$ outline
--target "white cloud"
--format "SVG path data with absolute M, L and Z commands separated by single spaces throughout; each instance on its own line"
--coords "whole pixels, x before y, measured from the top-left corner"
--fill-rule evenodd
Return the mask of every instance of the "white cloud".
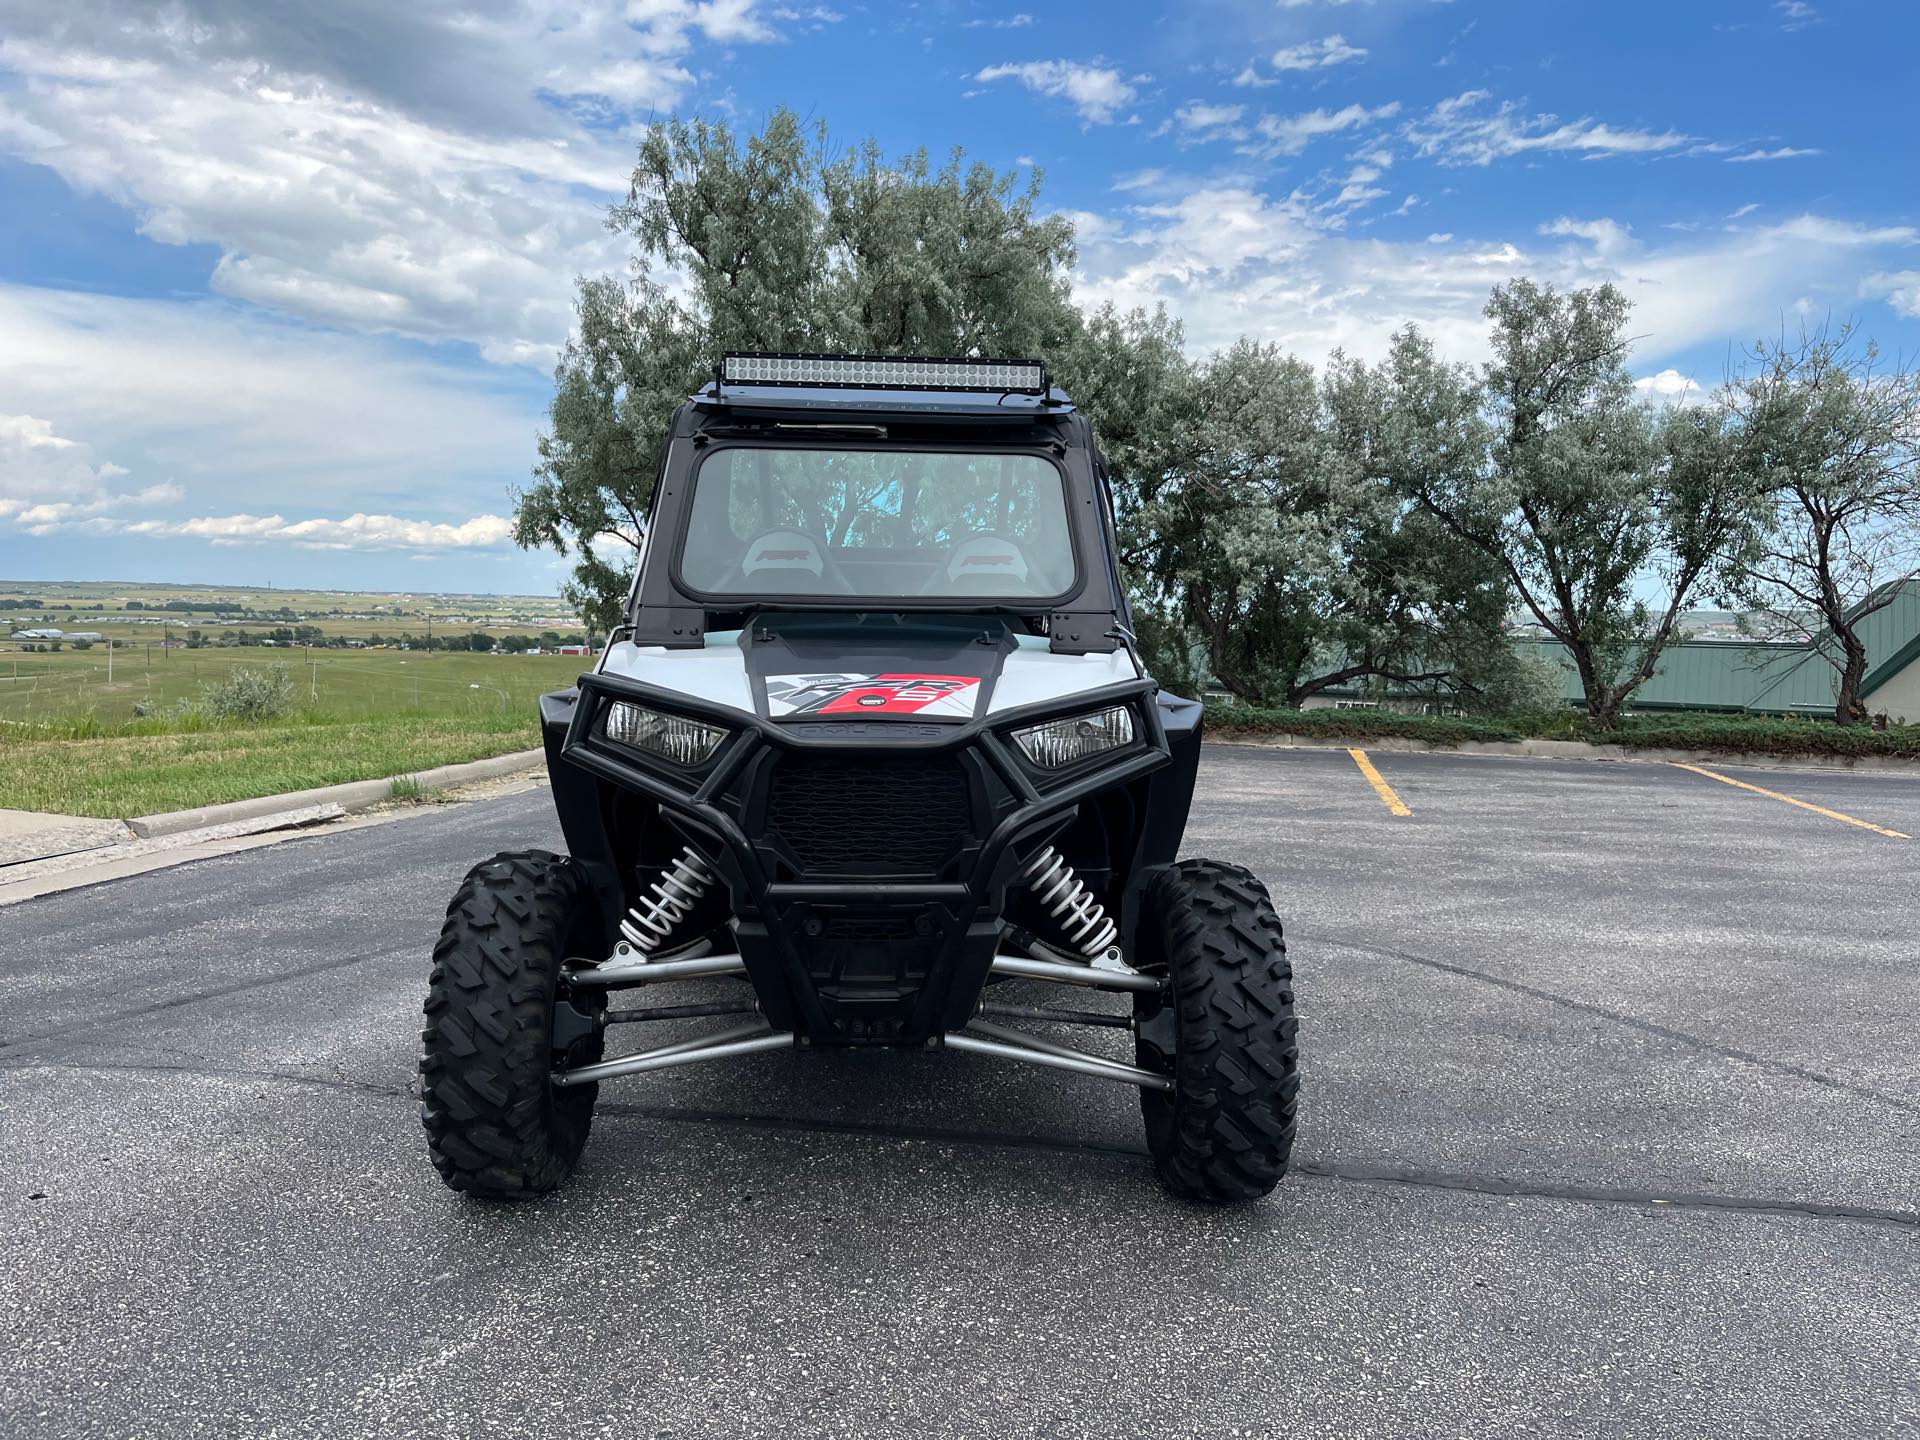
M 509 485 L 523 483 L 533 461 L 545 387 L 538 377 L 400 351 L 374 338 L 319 332 L 218 301 L 139 300 L 0 285 L 0 411 L 18 417 L 48 417 L 54 438 L 80 437 L 116 464 L 111 474 L 77 446 L 34 446 L 64 466 L 32 492 L 40 500 L 87 499 L 85 467 L 93 469 L 95 485 L 128 472 L 143 486 L 176 483 L 209 510 L 301 509 L 458 515 L 504 502 Z M 25 474 L 17 464 L 0 466 L 7 475 Z
M 1729 221 L 1739 220 L 1757 211 L 1760 207 L 1757 202 L 1750 202 L 1740 206 L 1728 214 L 1725 218 Z
M 1709 393 L 1693 378 L 1669 367 L 1654 374 L 1635 380 L 1634 387 L 1642 396 L 1676 406 L 1693 406 L 1706 403 Z
M 161 506 L 180 500 L 184 493 L 177 485 L 163 482 L 135 491 L 109 489 L 111 483 L 131 473 L 113 462 L 95 463 L 90 446 L 56 432 L 52 422 L 32 415 L 0 414 L 0 524 L 35 535 L 75 520 L 128 509 Z
M 1822 152 L 1816 148 L 1800 148 L 1785 146 L 1770 150 L 1761 149 L 1726 157 L 1726 163 L 1739 163 L 1762 162 L 1816 156 Z
M 964 28 L 1020 29 L 1030 27 L 1036 23 L 1035 18 L 1032 14 L 1022 12 L 999 18 L 977 18 L 964 22 Z
M 245 514 L 195 517 L 183 520 L 134 522 L 116 527 L 119 533 L 144 536 L 204 539 L 217 545 L 250 544 L 290 545 L 308 550 L 418 550 L 500 548 L 511 543 L 512 523 L 507 517 L 489 514 L 474 516 L 458 524 L 437 523 L 390 515 L 356 513 L 343 518 L 319 518 L 290 521 L 279 515 L 260 516 Z
M 769 11 L 770 18 L 783 22 L 803 25 L 815 29 L 841 22 L 845 15 L 820 4 L 804 8 L 782 7 Z
M 282 515 L 239 514 L 135 518 L 129 512 L 177 509 L 187 496 L 182 486 L 165 481 L 131 491 L 110 490 L 109 482 L 129 473 L 113 463 L 94 464 L 88 445 L 56 433 L 51 422 L 33 416 L 0 414 L 0 528 L 41 538 L 62 533 L 198 539 L 221 545 L 254 543 L 333 551 L 502 549 L 512 542 L 512 520 L 497 514 L 476 515 L 454 524 L 388 514 L 355 513 L 342 518 L 289 519 Z
M 1306 42 L 1280 48 L 1269 57 L 1271 66 L 1278 72 L 1300 72 L 1313 70 L 1365 59 L 1369 53 L 1367 49 L 1349 44 L 1342 35 L 1333 34 L 1316 41 Z M 1262 88 L 1280 84 L 1280 75 L 1263 75 L 1255 63 L 1250 62 L 1233 78 L 1235 86 Z
M 1053 60 L 989 66 L 972 77 L 984 83 L 1013 78 L 1038 94 L 1069 99 L 1083 118 L 1093 123 L 1113 123 L 1119 112 L 1133 101 L 1138 92 L 1119 69 L 1106 64 Z
M 1920 270 L 1906 270 L 1898 272 L 1878 272 L 1868 275 L 1862 282 L 1861 293 L 1866 296 L 1883 299 L 1899 314 L 1920 320 Z
M 1248 133 L 1241 123 L 1246 106 L 1207 103 L 1196 101 L 1177 107 L 1172 118 L 1161 130 L 1178 129 L 1183 143 L 1195 143 L 1223 139 L 1244 139 Z
M 1539 227 L 1539 233 L 1545 236 L 1577 238 L 1589 242 L 1597 252 L 1604 255 L 1619 251 L 1629 243 L 1631 236 L 1630 228 L 1610 219 L 1579 220 L 1567 217 L 1562 217 Z
M 1362 60 L 1370 53 L 1367 49 L 1349 44 L 1342 35 L 1335 33 L 1316 41 L 1302 43 L 1278 49 L 1270 58 L 1270 63 L 1277 71 L 1304 71 Z
M 1314 140 L 1394 116 L 1401 107 L 1395 102 L 1371 108 L 1356 104 L 1332 111 L 1323 108 L 1294 115 L 1262 114 L 1253 126 L 1262 140 L 1247 147 L 1247 152 L 1259 158 L 1301 154 Z
M 1525 114 L 1514 102 L 1502 102 L 1488 110 L 1489 91 L 1472 90 L 1439 102 L 1430 112 L 1406 126 L 1406 135 L 1421 154 L 1447 165 L 1488 165 L 1494 160 L 1538 151 L 1579 153 L 1589 155 L 1666 153 L 1688 144 L 1693 138 L 1680 132 L 1619 128 L 1588 118 L 1563 123 L 1551 114 Z
M 1472 236 L 1442 231 L 1406 243 L 1354 237 L 1337 228 L 1339 218 L 1299 192 L 1277 197 L 1243 186 L 1212 185 L 1124 212 L 1084 237 L 1074 291 L 1083 302 L 1167 308 L 1185 323 L 1190 349 L 1201 354 L 1247 334 L 1320 362 L 1334 349 L 1376 358 L 1395 329 L 1411 321 L 1423 327 L 1452 359 L 1478 360 L 1485 357 L 1486 327 L 1481 313 L 1490 287 L 1526 273 L 1564 288 L 1613 281 L 1635 305 L 1636 361 L 1657 366 L 1702 344 L 1718 346 L 1777 328 L 1780 315 L 1802 301 L 1843 310 L 1861 294 L 1862 277 L 1885 271 L 1878 293 L 1905 293 L 1906 272 L 1892 273 L 1886 257 L 1911 252 L 1920 235 L 1908 227 L 1869 227 L 1808 215 L 1776 225 L 1701 232 L 1644 243 L 1616 221 L 1571 218 L 1542 227 L 1559 245 L 1527 246 L 1497 232 Z
M 215 291 L 321 324 L 477 345 L 491 360 L 548 364 L 570 326 L 572 276 L 618 267 L 625 250 L 603 228 L 604 207 L 627 187 L 634 119 L 678 103 L 694 81 L 687 63 L 697 42 L 741 44 L 778 38 L 754 0 L 630 0 L 626 14 L 554 0 L 477 0 L 457 11 L 341 0 L 321 15 L 304 7 L 233 7 L 220 0 L 181 0 L 164 8 L 120 0 L 84 8 L 51 0 L 19 0 L 0 46 L 0 151 L 52 169 L 77 190 L 101 195 L 136 214 L 141 232 L 162 243 L 216 246 Z M 834 13 L 817 6 L 783 12 L 812 25 Z
M 1776 0 L 1775 8 L 1781 16 L 1781 28 L 1789 33 L 1818 22 L 1819 17 L 1817 9 L 1805 0 Z

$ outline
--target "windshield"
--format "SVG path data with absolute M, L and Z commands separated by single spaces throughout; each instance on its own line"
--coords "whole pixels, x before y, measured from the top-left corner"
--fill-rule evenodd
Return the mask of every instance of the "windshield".
M 682 581 L 695 591 L 716 595 L 1014 599 L 1062 596 L 1075 577 L 1062 473 L 1052 462 L 1032 455 L 811 448 L 728 447 L 708 454 L 699 466 L 680 562 Z

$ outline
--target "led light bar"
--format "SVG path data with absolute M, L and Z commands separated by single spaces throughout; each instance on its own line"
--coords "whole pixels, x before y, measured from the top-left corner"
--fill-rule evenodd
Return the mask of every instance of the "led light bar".
M 1044 394 L 1047 384 L 1045 369 L 1038 361 L 913 357 L 848 356 L 730 352 L 723 356 L 720 375 L 723 384 L 788 387 Z

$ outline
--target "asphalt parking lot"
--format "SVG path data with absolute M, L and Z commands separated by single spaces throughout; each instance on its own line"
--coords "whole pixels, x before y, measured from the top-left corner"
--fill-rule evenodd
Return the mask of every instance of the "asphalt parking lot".
M 1210 1213 L 1163 1198 L 1142 1155 L 1135 1098 L 1121 1087 L 959 1055 L 777 1055 L 608 1083 L 588 1156 L 570 1189 L 538 1206 L 483 1208 L 442 1189 L 427 1165 L 411 1092 L 427 951 L 459 874 L 493 849 L 558 842 L 543 790 L 168 869 L 0 909 L 0 1433 L 26 1435 L 1884 1435 L 1920 1431 L 1920 842 L 1920 789 L 1917 777 L 1715 769 L 1835 813 L 1821 814 L 1671 766 L 1372 754 L 1399 816 L 1344 751 L 1208 750 L 1187 847 L 1260 871 L 1288 917 L 1302 1013 L 1304 1105 L 1297 1171 L 1261 1206 Z

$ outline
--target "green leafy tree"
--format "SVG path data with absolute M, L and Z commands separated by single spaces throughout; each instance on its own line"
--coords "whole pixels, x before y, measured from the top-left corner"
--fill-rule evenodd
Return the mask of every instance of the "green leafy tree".
M 583 279 L 577 293 L 578 327 L 557 368 L 555 396 L 533 483 L 516 498 L 516 539 L 526 547 L 550 546 L 575 559 L 565 594 L 596 631 L 616 625 L 643 531 L 662 441 L 673 407 L 702 382 L 720 353 L 738 349 L 1062 356 L 1082 329 L 1065 280 L 1074 255 L 1071 223 L 1036 213 L 1038 178 L 1018 190 L 1014 178 L 954 156 L 936 168 L 923 151 L 889 163 L 873 141 L 839 154 L 829 146 L 824 126 L 808 127 L 781 109 L 744 142 L 727 125 L 675 120 L 652 128 L 641 146 L 628 198 L 611 212 L 608 224 L 634 241 L 632 274 Z
M 1725 413 L 1746 468 L 1766 505 L 1767 523 L 1758 555 L 1744 571 L 1743 594 L 1760 609 L 1763 628 L 1773 635 L 1812 633 L 1836 673 L 1836 719 L 1842 724 L 1864 724 L 1869 717 L 1861 692 L 1869 659 L 1861 628 L 1920 570 L 1920 376 L 1882 368 L 1876 348 L 1845 328 L 1834 335 L 1816 334 L 1791 345 L 1758 343 L 1723 395 Z
M 1578 674 L 1590 720 L 1611 725 L 1637 688 L 1651 678 L 1687 604 L 1732 570 L 1755 524 L 1750 487 L 1719 433 L 1680 417 L 1663 423 L 1636 399 L 1626 363 L 1628 303 L 1611 285 L 1561 294 L 1522 278 L 1494 290 L 1486 312 L 1493 325 L 1493 353 L 1480 386 L 1491 438 L 1483 461 L 1456 435 L 1431 465 L 1414 456 L 1401 470 L 1400 484 L 1451 532 L 1503 567 L 1514 591 L 1542 628 L 1565 647 Z M 1439 364 L 1425 341 L 1410 332 L 1397 340 L 1391 362 L 1442 411 L 1456 417 L 1473 384 L 1466 372 Z M 1641 593 L 1651 580 L 1660 592 L 1651 604 Z
M 1368 441 L 1396 420 L 1391 392 L 1366 368 L 1338 361 L 1323 383 L 1304 362 L 1244 340 L 1201 366 L 1190 387 L 1184 454 L 1176 458 L 1174 476 L 1141 500 L 1140 517 L 1154 538 L 1151 572 L 1189 632 L 1201 638 L 1210 672 L 1235 694 L 1250 701 L 1298 706 L 1332 687 L 1372 676 L 1449 692 L 1505 651 L 1499 640 L 1506 585 L 1497 571 L 1396 490 L 1368 453 Z

